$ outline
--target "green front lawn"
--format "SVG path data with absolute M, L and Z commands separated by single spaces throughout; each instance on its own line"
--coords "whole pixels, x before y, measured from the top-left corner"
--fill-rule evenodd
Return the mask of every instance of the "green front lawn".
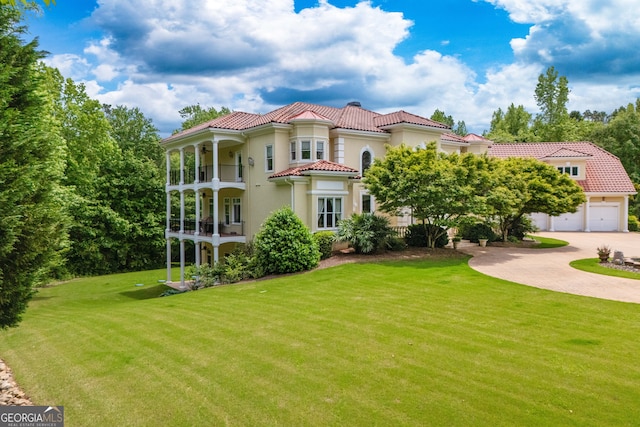
M 66 426 L 164 425 L 297 426 L 350 425 L 366 426 L 481 425 L 635 425 L 640 418 L 640 366 L 636 361 L 640 350 L 640 312 L 637 305 L 556 293 L 490 278 L 468 268 L 466 257 L 441 260 L 402 261 L 373 264 L 349 264 L 314 272 L 157 298 L 164 288 L 156 283 L 165 273 L 158 271 L 83 279 L 41 290 L 18 328 L 0 332 L 0 353 L 37 405 L 65 405 Z
M 587 259 L 581 259 L 570 262 L 570 266 L 579 270 L 599 274 L 618 277 L 640 280 L 640 273 L 629 271 L 610 268 L 601 265 L 599 258 L 589 258 Z
M 536 248 L 543 249 L 563 247 L 568 245 L 568 242 L 563 240 L 545 237 L 539 236 L 527 236 L 541 243 L 533 247 Z

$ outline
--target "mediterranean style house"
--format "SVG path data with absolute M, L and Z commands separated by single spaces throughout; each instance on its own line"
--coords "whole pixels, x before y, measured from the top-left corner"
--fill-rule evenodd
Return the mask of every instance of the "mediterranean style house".
M 222 254 L 232 251 L 235 244 L 250 241 L 271 212 L 288 204 L 312 231 L 335 230 L 338 221 L 355 213 L 375 211 L 375 200 L 369 195 L 361 182 L 362 175 L 375 158 L 385 157 L 385 145 L 425 146 L 435 140 L 440 151 L 447 152 L 488 154 L 499 157 L 531 156 L 550 163 L 576 179 L 586 192 L 588 201 L 576 214 L 551 218 L 540 215 L 533 218 L 542 230 L 607 230 L 626 231 L 628 196 L 635 193 L 633 185 L 616 157 L 590 143 L 498 144 L 474 134 L 463 137 L 453 134 L 447 125 L 403 111 L 382 114 L 364 109 L 357 101 L 340 108 L 297 102 L 264 114 L 234 112 L 173 135 L 163 140 L 167 165 L 166 203 L 167 275 L 171 277 L 171 238 L 180 241 L 181 280 L 184 284 L 185 243 L 194 244 L 196 265 L 216 262 Z M 409 225 L 411 216 L 393 218 L 394 225 Z

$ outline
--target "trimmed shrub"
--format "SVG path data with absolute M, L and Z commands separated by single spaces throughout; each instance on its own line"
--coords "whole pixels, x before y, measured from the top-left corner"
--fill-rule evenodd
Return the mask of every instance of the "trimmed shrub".
M 522 240 L 526 235 L 531 233 L 537 231 L 537 229 L 530 217 L 525 215 L 523 216 L 511 226 L 508 231 L 508 237 L 514 237 L 518 239 L 518 240 Z
M 449 240 L 446 229 L 432 224 L 412 224 L 407 229 L 405 236 L 405 240 L 408 246 L 417 247 L 428 247 L 428 242 L 427 235 L 437 236 L 433 247 L 440 248 L 446 246 Z
M 370 213 L 364 213 L 360 214 L 354 214 L 349 218 L 339 221 L 338 226 L 338 230 L 335 236 L 336 241 L 347 242 L 354 248 L 356 253 L 365 254 L 371 254 L 383 249 L 387 248 L 390 239 L 396 235 L 395 231 L 390 227 L 388 218 Z
M 640 225 L 638 219 L 635 215 L 629 215 L 628 220 L 628 230 L 634 232 L 639 231 L 640 227 Z
M 254 240 L 255 260 L 255 265 L 262 274 L 280 274 L 296 272 L 312 269 L 318 265 L 320 258 L 320 254 L 317 243 L 309 230 L 289 207 L 285 207 L 274 212 L 266 219 Z
M 494 232 L 492 227 L 487 224 L 483 223 L 475 223 L 473 224 L 466 224 L 462 225 L 459 229 L 459 233 L 466 239 L 470 240 L 470 242 L 477 243 L 480 238 L 485 238 L 489 241 L 494 241 L 500 238 Z
M 335 233 L 331 231 L 320 231 L 313 234 L 314 239 L 315 239 L 319 249 L 321 256 L 321 260 L 331 257 L 333 249 L 333 245 L 335 238 Z

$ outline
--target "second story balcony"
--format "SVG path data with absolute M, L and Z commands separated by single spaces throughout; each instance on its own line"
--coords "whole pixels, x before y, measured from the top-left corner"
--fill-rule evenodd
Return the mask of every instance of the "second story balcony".
M 244 165 L 240 164 L 220 164 L 218 167 L 218 178 L 220 182 L 239 183 L 244 183 Z M 213 165 L 200 166 L 197 174 L 199 183 L 209 182 L 213 179 L 214 175 Z M 184 169 L 184 184 L 188 185 L 196 182 L 196 173 L 195 169 Z M 180 183 L 181 170 L 171 170 L 169 176 L 169 185 L 179 185 Z

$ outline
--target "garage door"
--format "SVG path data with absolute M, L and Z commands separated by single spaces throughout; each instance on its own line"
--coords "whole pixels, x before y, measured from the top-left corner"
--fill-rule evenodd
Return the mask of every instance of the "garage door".
M 548 229 L 548 215 L 544 213 L 531 213 L 530 217 L 533 223 L 537 228 L 540 231 L 547 231 Z
M 591 231 L 618 231 L 619 220 L 619 206 L 590 206 L 590 215 L 589 227 Z
M 566 213 L 554 218 L 554 231 L 581 231 L 584 229 L 583 224 L 583 220 L 582 207 L 575 213 Z

